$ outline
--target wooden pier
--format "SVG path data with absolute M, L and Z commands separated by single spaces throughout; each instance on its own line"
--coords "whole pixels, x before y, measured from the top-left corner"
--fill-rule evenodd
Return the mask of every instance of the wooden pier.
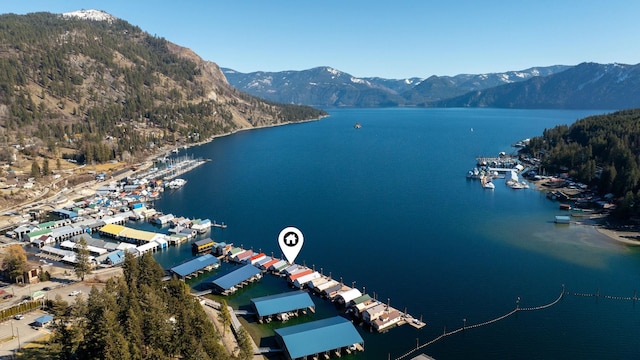
M 226 229 L 227 227 L 227 225 L 223 222 L 219 224 L 215 221 L 214 220 L 211 226 L 214 227 L 220 228 L 222 229 Z

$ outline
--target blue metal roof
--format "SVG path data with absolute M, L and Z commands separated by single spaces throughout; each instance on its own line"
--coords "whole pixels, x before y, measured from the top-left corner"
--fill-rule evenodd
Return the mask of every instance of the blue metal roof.
M 35 323 L 39 324 L 43 324 L 43 325 L 53 320 L 53 316 L 48 314 L 46 314 L 44 315 L 39 317 L 34 320 Z
M 244 281 L 248 280 L 252 277 L 256 275 L 261 274 L 261 270 L 252 265 L 248 264 L 235 270 L 212 281 L 212 284 L 220 288 L 224 291 L 228 290 Z
M 301 309 L 305 309 L 309 307 L 314 307 L 315 305 L 307 292 L 303 291 L 293 291 L 279 294 L 250 299 L 255 307 L 259 316 L 267 316 Z
M 280 337 L 290 358 L 295 359 L 353 345 L 359 343 L 364 343 L 362 338 L 352 323 L 346 319 L 339 316 L 297 325 L 274 330 L 279 338 Z
M 171 268 L 171 271 L 182 277 L 184 277 L 194 273 L 205 268 L 205 267 L 217 264 L 219 261 L 216 257 L 210 254 L 205 254 L 207 255 L 199 256 L 180 265 Z
M 118 264 L 122 262 L 124 262 L 125 256 L 125 254 L 123 250 L 118 250 L 111 253 L 107 256 L 108 258 L 112 263 L 113 264 Z

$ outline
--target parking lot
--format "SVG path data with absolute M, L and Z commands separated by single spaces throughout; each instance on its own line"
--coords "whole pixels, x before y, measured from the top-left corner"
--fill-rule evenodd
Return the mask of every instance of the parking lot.
M 37 340 L 42 337 L 49 335 L 50 331 L 46 328 L 38 328 L 33 326 L 34 320 L 47 313 L 41 310 L 23 313 L 24 317 L 20 320 L 13 318 L 0 323 L 0 359 L 8 358 L 13 355 L 15 351 L 29 343 Z M 2 288 L 6 294 L 11 294 L 12 298 L 0 300 L 0 308 L 4 309 L 20 303 L 24 297 L 36 291 L 48 288 L 49 290 L 45 291 L 45 299 L 55 299 L 58 294 L 61 299 L 73 304 L 80 295 L 86 299 L 93 285 L 79 282 L 51 281 L 41 282 L 41 283 L 23 286 L 13 285 L 6 286 Z
M 15 353 L 16 350 L 22 347 L 26 344 L 37 340 L 50 334 L 50 331 L 46 328 L 39 328 L 32 326 L 35 319 L 45 314 L 42 310 L 37 310 L 29 313 L 25 313 L 23 318 L 20 320 L 13 319 L 0 323 L 0 358 L 8 358 Z

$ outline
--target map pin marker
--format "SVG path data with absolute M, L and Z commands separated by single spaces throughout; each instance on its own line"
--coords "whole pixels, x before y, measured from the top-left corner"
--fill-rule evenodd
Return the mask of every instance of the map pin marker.
M 301 249 L 304 242 L 304 238 L 302 232 L 298 229 L 294 227 L 287 227 L 281 231 L 278 237 L 278 241 L 281 249 L 287 260 L 291 264 L 293 264 L 295 260 Z

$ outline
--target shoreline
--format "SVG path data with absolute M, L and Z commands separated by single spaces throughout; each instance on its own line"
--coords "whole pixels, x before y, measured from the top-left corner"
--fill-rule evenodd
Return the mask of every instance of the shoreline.
M 608 238 L 613 241 L 624 245 L 633 246 L 640 246 L 640 231 L 622 231 L 609 228 L 604 224 L 610 216 L 601 214 L 599 215 L 594 215 L 580 219 L 571 223 L 580 226 L 591 226 L 598 233 Z M 538 181 L 528 181 L 533 184 L 532 190 L 543 192 L 548 190 L 542 180 Z
M 282 126 L 300 124 L 312 122 L 319 121 L 330 116 L 331 115 L 327 115 L 318 118 L 298 121 L 291 121 L 274 124 L 240 128 L 225 133 L 214 135 L 207 139 L 202 141 L 191 144 L 185 144 L 187 148 L 204 145 L 213 141 L 218 138 L 221 138 L 233 135 L 242 132 L 247 131 L 278 127 Z

